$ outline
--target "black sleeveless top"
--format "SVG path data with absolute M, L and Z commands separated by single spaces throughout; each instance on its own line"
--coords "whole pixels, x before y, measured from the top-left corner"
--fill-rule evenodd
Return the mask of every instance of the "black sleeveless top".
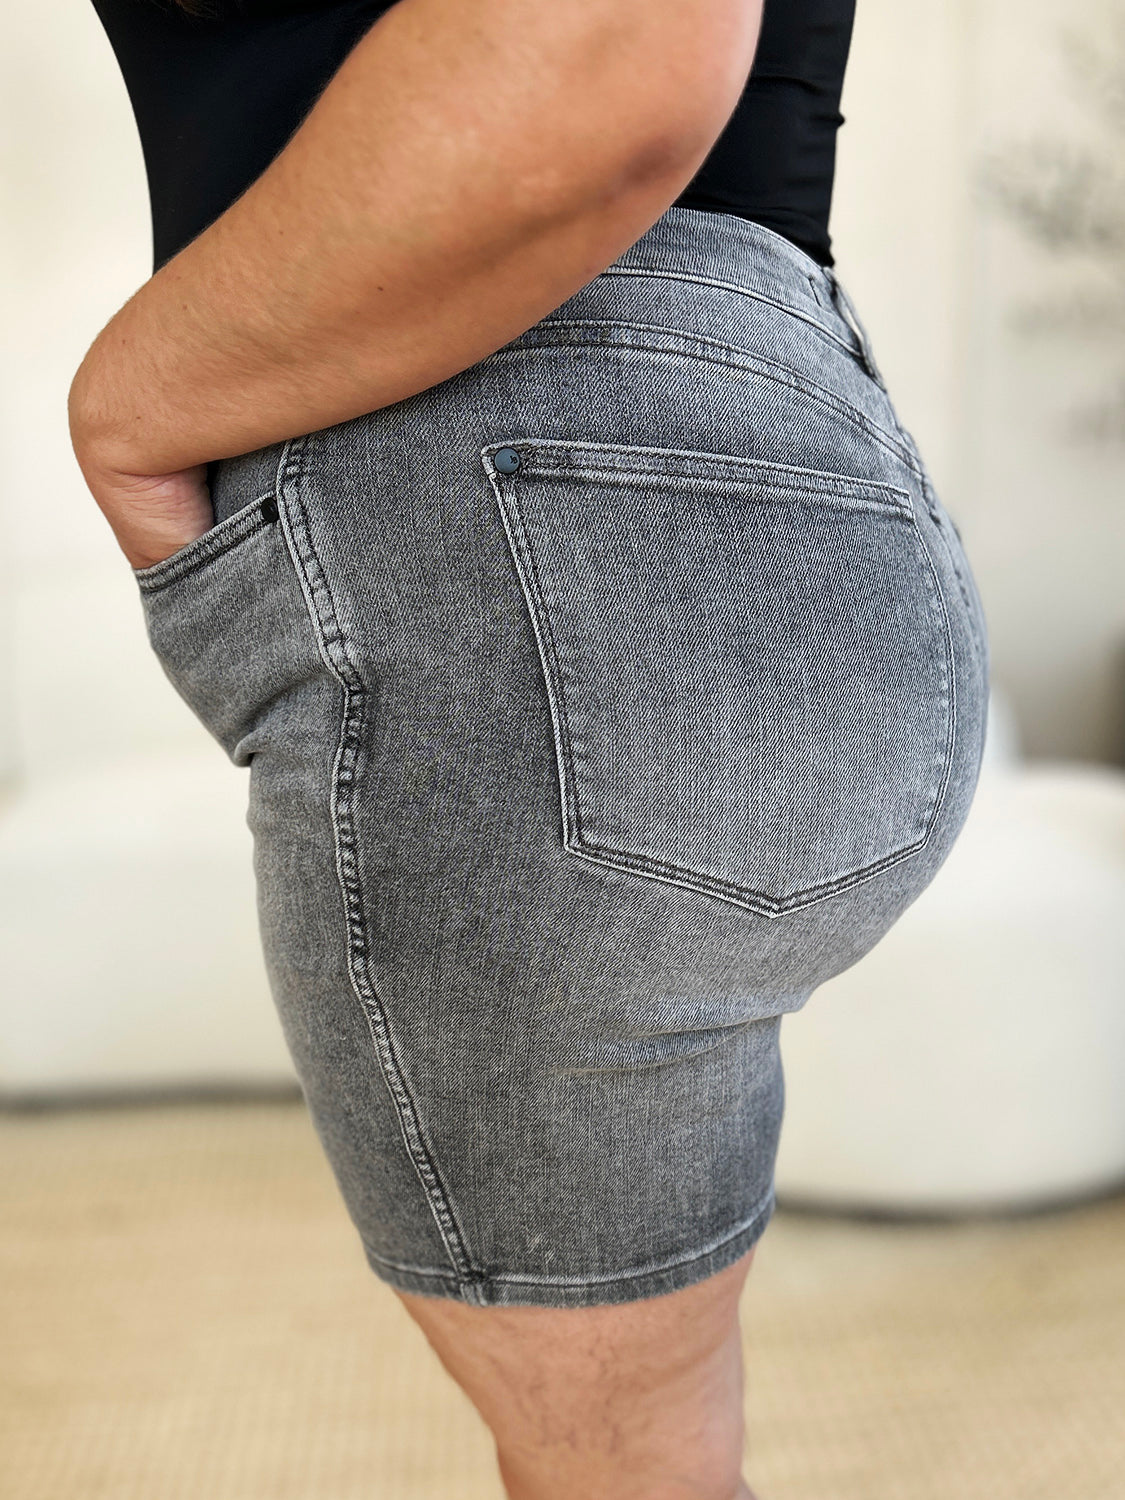
M 121 65 L 140 133 L 152 208 L 154 267 L 158 268 L 227 208 L 284 146 L 354 43 L 395 0 L 210 0 L 208 16 L 192 16 L 169 0 L 92 0 Z M 856 0 L 765 0 L 762 30 L 750 78 L 732 117 L 691 183 L 676 201 L 682 207 L 734 213 L 764 225 L 791 240 L 822 265 L 833 265 L 828 227 L 841 93 Z

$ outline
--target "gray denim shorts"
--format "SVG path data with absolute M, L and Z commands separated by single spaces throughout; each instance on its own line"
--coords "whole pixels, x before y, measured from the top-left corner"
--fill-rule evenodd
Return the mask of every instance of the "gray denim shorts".
M 172 557 L 136 573 L 151 643 L 173 685 L 248 778 L 261 932 L 273 995 L 315 1127 L 373 1271 L 396 1288 L 479 1304 L 591 1305 L 669 1293 L 717 1271 L 749 1250 L 769 1222 L 784 1091 L 778 1044 L 781 1017 L 870 950 L 931 881 L 957 839 L 975 792 L 987 725 L 988 645 L 983 609 L 960 538 L 892 404 L 840 281 L 778 235 L 734 216 L 673 207 L 610 267 L 526 333 L 454 378 L 371 414 L 211 466 L 216 525 Z

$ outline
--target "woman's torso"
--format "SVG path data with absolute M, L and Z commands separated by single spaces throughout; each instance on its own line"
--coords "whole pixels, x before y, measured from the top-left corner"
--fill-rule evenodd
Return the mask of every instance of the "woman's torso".
M 169 0 L 93 0 L 122 68 L 140 131 L 151 197 L 155 264 L 158 268 L 218 216 L 276 157 L 349 50 L 389 5 L 385 0 L 214 0 L 214 16 L 191 16 Z M 738 214 L 782 234 L 821 264 L 833 264 L 828 226 L 841 93 L 852 27 L 855 0 L 766 0 L 762 31 L 752 71 L 737 108 L 697 174 L 676 201 L 679 206 Z

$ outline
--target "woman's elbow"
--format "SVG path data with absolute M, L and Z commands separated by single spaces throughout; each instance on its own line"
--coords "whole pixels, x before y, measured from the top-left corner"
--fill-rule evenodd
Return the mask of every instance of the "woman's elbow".
M 614 24 L 618 43 L 598 49 L 597 65 L 586 68 L 581 90 L 586 99 L 584 135 L 599 134 L 606 145 L 609 165 L 632 183 L 687 183 L 719 137 L 737 105 L 752 65 L 760 28 L 762 0 L 700 0 L 696 5 L 645 2 L 645 16 L 628 25 L 637 6 L 617 0 Z M 587 157 L 589 166 L 596 166 L 598 152 Z

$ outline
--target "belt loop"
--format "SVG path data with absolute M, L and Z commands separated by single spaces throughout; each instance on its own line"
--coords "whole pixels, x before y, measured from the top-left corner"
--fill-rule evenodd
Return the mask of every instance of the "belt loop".
M 886 392 L 886 386 L 874 358 L 871 342 L 863 325 L 843 285 L 833 268 L 827 266 L 823 268 L 825 276 L 829 283 L 837 309 L 852 329 L 858 341 L 861 360 L 872 379 Z

